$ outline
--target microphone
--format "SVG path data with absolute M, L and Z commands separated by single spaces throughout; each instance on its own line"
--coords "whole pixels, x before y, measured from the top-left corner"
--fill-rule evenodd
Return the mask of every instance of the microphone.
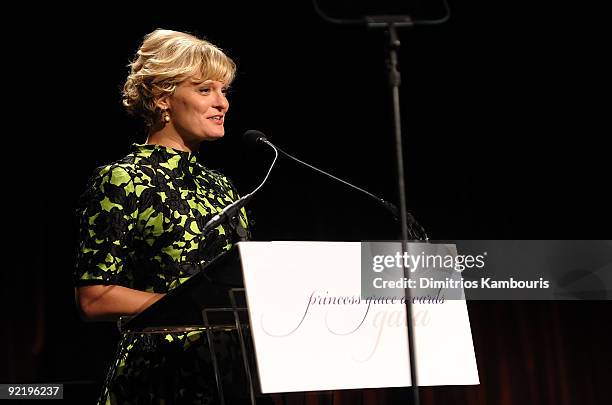
M 325 171 L 311 165 L 291 155 L 269 141 L 263 133 L 257 130 L 249 130 L 245 132 L 243 140 L 247 143 L 252 145 L 263 144 L 270 146 L 275 151 L 276 155 L 275 160 L 279 152 L 284 155 L 301 164 L 327 176 L 369 196 L 380 204 L 391 213 L 395 221 L 400 221 L 399 209 L 393 204 L 361 188 L 335 176 Z M 429 240 L 425 229 L 419 224 L 411 213 L 407 213 L 407 219 L 409 223 L 409 236 L 416 240 Z
M 247 144 L 252 146 L 257 144 L 259 143 L 263 143 L 267 142 L 267 139 L 265 135 L 261 132 L 257 130 L 248 130 L 244 133 L 243 137 L 243 141 Z
M 257 187 L 251 192 L 243 196 L 237 200 L 223 208 L 223 210 L 211 218 L 205 225 L 201 234 L 203 234 L 216 227 L 235 215 L 248 203 L 253 196 L 264 184 L 267 180 L 275 164 L 278 157 L 278 153 L 277 151 L 265 177 L 258 187 Z M 253 132 L 261 134 L 265 140 L 265 137 L 260 132 L 251 130 L 246 132 L 243 139 L 248 143 L 254 143 L 259 142 L 259 139 L 251 133 Z

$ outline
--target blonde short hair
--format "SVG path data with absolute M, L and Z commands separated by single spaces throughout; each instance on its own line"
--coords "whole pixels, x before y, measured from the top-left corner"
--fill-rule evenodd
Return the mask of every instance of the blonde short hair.
M 124 85 L 122 95 L 122 102 L 128 112 L 141 117 L 149 129 L 159 122 L 161 112 L 156 105 L 156 101 L 163 96 L 173 94 L 178 84 L 191 77 L 199 75 L 202 80 L 212 80 L 224 82 L 229 85 L 234 79 L 236 68 L 235 64 L 221 49 L 209 42 L 187 33 L 169 30 L 158 29 L 146 35 L 132 62 L 129 64 L 130 72 Z

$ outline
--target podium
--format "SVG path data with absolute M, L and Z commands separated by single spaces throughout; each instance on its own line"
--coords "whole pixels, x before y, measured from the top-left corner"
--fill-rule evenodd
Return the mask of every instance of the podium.
M 214 331 L 224 328 L 234 330 L 239 336 L 246 386 L 244 390 L 252 405 L 265 394 L 279 393 L 410 386 L 405 324 L 405 307 L 396 303 L 367 301 L 361 298 L 360 242 L 241 242 L 209 263 L 199 272 L 138 315 L 120 325 L 123 332 L 158 332 L 199 328 L 207 333 L 211 344 Z M 441 305 L 422 305 L 417 308 L 415 328 L 419 385 L 478 385 L 478 376 L 465 301 L 449 301 Z M 209 344 L 221 404 L 226 403 L 214 345 Z
M 252 368 L 254 351 L 250 342 L 247 308 L 245 300 L 242 270 L 238 247 L 234 245 L 230 250 L 214 259 L 193 276 L 176 288 L 167 293 L 164 297 L 136 316 L 119 319 L 119 330 L 124 333 L 162 333 L 200 331 L 206 333 L 217 387 L 220 404 L 232 403 L 226 401 L 226 394 L 222 382 L 221 370 L 215 345 L 213 335 L 220 331 L 235 333 L 239 339 L 245 374 L 245 391 L 251 404 L 256 404 L 257 380 Z

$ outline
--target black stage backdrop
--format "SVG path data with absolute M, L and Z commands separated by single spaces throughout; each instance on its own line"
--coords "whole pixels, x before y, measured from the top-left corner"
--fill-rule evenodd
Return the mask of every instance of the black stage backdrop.
M 95 167 L 126 155 L 129 145 L 146 139 L 138 122 L 123 111 L 119 96 L 128 63 L 144 35 L 157 27 L 189 31 L 206 37 L 226 50 L 239 66 L 223 141 L 202 145 L 201 156 L 208 166 L 226 172 L 245 194 L 264 176 L 270 153 L 243 149 L 240 138 L 245 129 L 260 129 L 282 148 L 392 201 L 397 201 L 391 117 L 384 61 L 383 33 L 329 25 L 319 19 L 308 0 L 279 2 L 188 2 L 144 3 L 75 2 L 59 3 L 8 2 L 1 5 L 4 35 L 3 184 L 3 346 L 0 382 L 64 382 L 75 403 L 91 402 L 114 351 L 117 335 L 114 325 L 82 323 L 75 310 L 71 281 L 76 233 L 74 210 L 77 198 Z M 401 32 L 402 112 L 409 207 L 433 239 L 612 239 L 610 176 L 610 88 L 605 86 L 612 68 L 607 60 L 611 50 L 610 6 L 604 1 L 541 2 L 499 0 L 452 2 L 453 16 L 449 24 Z M 612 360 L 609 301 L 592 302 L 469 302 L 481 382 L 477 387 L 423 388 L 423 404 L 593 404 L 607 402 Z M 387 213 L 363 196 L 282 158 L 266 186 L 250 204 L 257 240 L 325 240 L 350 241 L 396 238 L 397 233 Z M 395 392 L 365 391 L 291 397 L 291 403 L 392 403 Z

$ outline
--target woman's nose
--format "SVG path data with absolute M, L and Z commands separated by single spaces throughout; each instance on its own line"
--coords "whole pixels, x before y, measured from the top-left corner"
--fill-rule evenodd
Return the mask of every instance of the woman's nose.
M 229 102 L 227 98 L 223 93 L 219 92 L 216 97 L 215 103 L 215 107 L 221 110 L 227 110 L 229 107 Z

